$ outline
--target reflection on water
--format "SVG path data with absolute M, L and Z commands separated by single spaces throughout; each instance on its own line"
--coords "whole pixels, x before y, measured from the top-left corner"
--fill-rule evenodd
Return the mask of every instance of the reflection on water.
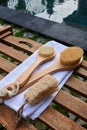
M 63 21 L 67 24 L 71 25 L 75 27 L 78 27 L 79 28 L 87 31 L 87 0 L 78 0 L 78 6 L 77 10 L 73 11 L 74 12 L 65 18 L 63 18 Z
M 87 18 L 84 17 L 87 17 L 87 0 L 0 0 L 0 4 L 8 7 L 13 9 L 20 10 L 25 11 L 23 12 L 29 13 L 36 16 L 51 20 L 52 21 L 57 21 L 55 22 L 61 23 L 65 22 L 67 24 L 75 25 L 76 23 L 76 25 L 80 24 L 78 23 L 83 24 L 85 23 L 80 22 L 86 20 L 85 21 L 86 25 L 87 27 Z M 74 24 L 71 24 L 73 23 L 74 21 Z M 85 18 L 82 18 L 83 17 Z
M 47 19 L 58 22 L 59 23 L 63 23 L 63 18 L 67 17 L 68 15 L 73 14 L 71 13 L 77 9 L 77 2 L 78 4 L 77 0 L 76 1 L 74 0 L 50 0 L 52 1 L 51 6 L 48 1 L 51 1 L 49 0 L 43 0 L 47 2 L 46 5 L 46 9 L 44 10 L 45 11 L 35 15 L 46 19 Z
M 63 22 L 63 18 L 67 16 L 75 10 L 77 9 L 77 1 L 79 0 L 36 0 L 38 1 L 34 0 L 0 0 L 0 4 L 1 4 L 5 6 L 9 6 L 7 7 L 18 10 L 21 10 L 27 13 L 30 13 L 39 17 L 40 17 L 54 21 L 61 23 Z

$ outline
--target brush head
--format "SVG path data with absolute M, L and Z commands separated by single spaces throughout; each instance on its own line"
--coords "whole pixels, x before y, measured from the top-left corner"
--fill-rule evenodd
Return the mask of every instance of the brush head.
M 52 56 L 55 52 L 54 48 L 51 46 L 42 46 L 39 50 L 38 52 L 40 56 L 47 57 Z
M 73 47 L 70 47 L 66 49 L 62 52 L 61 51 L 60 58 L 60 62 L 64 65 L 73 65 L 77 64 L 80 60 L 84 53 L 83 49 L 79 47 L 75 47 L 77 46 Z

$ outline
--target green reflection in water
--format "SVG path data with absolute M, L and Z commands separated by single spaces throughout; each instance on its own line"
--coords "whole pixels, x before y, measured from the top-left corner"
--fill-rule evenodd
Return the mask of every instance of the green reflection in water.
M 78 0 L 78 6 L 77 10 L 72 13 L 72 14 L 67 17 L 63 19 L 65 23 L 76 27 L 79 27 L 80 29 L 87 30 L 87 0 Z
M 33 0 L 0 0 L 0 5 L 3 5 L 8 7 L 11 8 L 18 10 L 21 10 L 27 13 L 31 13 L 33 15 L 44 18 L 54 21 L 61 23 L 65 23 L 73 26 L 78 27 L 85 29 L 87 28 L 87 0 L 37 0 L 39 1 Z

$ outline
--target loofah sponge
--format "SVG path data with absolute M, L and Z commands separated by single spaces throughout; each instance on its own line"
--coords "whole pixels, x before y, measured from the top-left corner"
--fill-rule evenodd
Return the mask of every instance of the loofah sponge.
M 50 95 L 58 89 L 58 81 L 55 79 L 57 78 L 55 78 L 48 74 L 49 75 L 47 75 L 43 77 L 29 89 L 30 90 L 26 92 L 24 96 L 25 97 L 25 101 L 26 99 L 27 101 L 30 105 L 34 105 L 38 103 Z

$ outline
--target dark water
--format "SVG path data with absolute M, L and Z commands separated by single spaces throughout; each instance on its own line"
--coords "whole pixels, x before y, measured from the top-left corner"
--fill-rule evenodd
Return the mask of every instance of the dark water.
M 87 0 L 0 0 L 0 4 L 8 7 L 12 9 L 19 10 L 21 10 L 25 12 L 25 13 L 29 13 L 38 17 L 40 17 L 51 20 L 51 21 L 55 21 L 59 23 L 65 23 L 73 26 L 78 27 L 85 29 L 87 28 Z
M 48 19 L 61 23 L 63 22 L 63 18 L 67 16 L 75 10 L 77 9 L 77 1 L 71 0 L 0 0 L 1 1 L 0 3 L 3 4 L 3 5 L 13 9 L 20 10 L 24 11 L 24 12 L 32 14 L 37 16 L 40 17 L 47 19 Z

